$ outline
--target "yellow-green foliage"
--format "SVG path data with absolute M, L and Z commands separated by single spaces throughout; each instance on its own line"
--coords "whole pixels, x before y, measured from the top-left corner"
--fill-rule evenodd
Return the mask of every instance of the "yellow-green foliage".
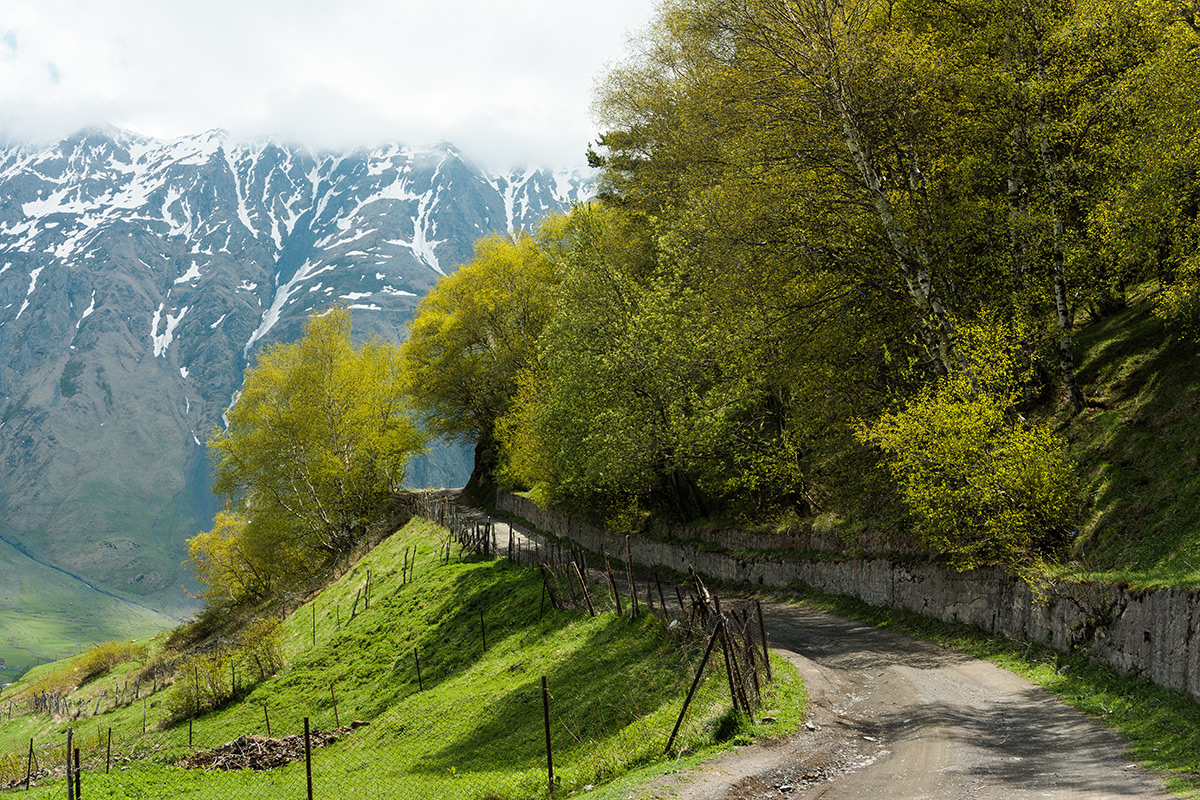
M 298 569 L 294 555 L 295 545 L 287 539 L 286 531 L 265 521 L 253 522 L 237 512 L 223 511 L 218 513 L 210 530 L 201 532 L 188 541 L 188 563 L 192 566 L 198 582 L 205 586 L 202 595 L 210 605 L 219 606 L 268 597 L 275 587 Z
M 186 657 L 179 661 L 175 668 L 175 682 L 165 703 L 171 719 L 184 719 L 224 705 L 240 692 L 278 672 L 285 664 L 278 619 L 255 619 L 243 628 L 236 643 L 219 647 L 211 651 Z
M 1059 541 L 1071 524 L 1078 488 L 1076 470 L 1064 451 L 1065 443 L 1049 428 L 1023 419 L 1014 408 L 1020 376 L 1013 344 L 1016 334 L 988 319 L 977 326 L 964 327 L 961 344 L 970 361 L 962 372 L 945 377 L 933 387 L 924 389 L 901 410 L 860 429 L 860 439 L 877 445 L 885 454 L 886 466 L 911 513 L 923 543 L 962 569 L 990 563 L 1018 566 Z
M 25 779 L 26 773 L 27 763 L 20 753 L 10 753 L 6 754 L 0 754 L 0 786 Z
M 240 644 L 235 653 L 235 661 L 238 665 L 239 670 L 248 675 L 258 675 L 262 680 L 283 668 L 285 663 L 283 650 L 280 638 L 280 622 L 273 618 L 259 619 L 247 625 L 240 636 Z
M 132 642 L 106 642 L 94 646 L 75 660 L 74 665 L 79 671 L 81 683 L 104 673 L 121 664 L 132 661 L 144 661 L 148 655 L 148 650 L 145 645 Z
M 29 692 L 33 694 L 47 693 L 52 694 L 66 694 L 86 682 L 107 672 L 120 664 L 133 661 L 144 661 L 148 656 L 147 646 L 133 642 L 105 642 L 94 646 L 84 653 L 69 661 L 60 668 L 43 676 L 31 684 Z
M 166 700 L 166 707 L 171 718 L 182 719 L 198 715 L 204 711 L 221 706 L 231 698 L 230 671 L 229 667 L 230 657 L 224 650 L 209 654 L 192 656 L 182 663 L 176 673 L 176 680 Z
M 310 316 L 302 340 L 290 344 L 280 343 L 267 348 L 246 375 L 240 398 L 228 412 L 229 428 L 215 432 L 207 445 L 214 464 L 214 491 L 230 498 L 239 514 L 219 517 L 215 528 L 190 542 L 197 574 L 216 596 L 257 598 L 270 594 L 289 581 L 301 580 L 334 556 L 353 549 L 403 480 L 409 457 L 423 449 L 425 439 L 414 426 L 401 392 L 399 349 L 376 338 L 356 347 L 352 340 L 350 314 L 343 307 Z

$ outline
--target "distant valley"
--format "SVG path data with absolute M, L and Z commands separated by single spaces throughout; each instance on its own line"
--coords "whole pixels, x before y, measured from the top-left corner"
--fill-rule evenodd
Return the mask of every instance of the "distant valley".
M 110 638 L 113 630 L 151 629 L 190 610 L 184 540 L 208 525 L 218 506 L 210 491 L 204 441 L 235 398 L 245 369 L 264 345 L 297 338 L 309 311 L 340 302 L 353 310 L 356 336 L 399 340 L 421 296 L 440 276 L 468 258 L 479 235 L 525 228 L 589 195 L 584 174 L 527 169 L 499 176 L 479 169 L 449 144 L 423 148 L 396 146 L 342 153 L 317 153 L 269 140 L 238 144 L 219 131 L 162 142 L 117 130 L 86 130 L 48 147 L 0 147 L 0 601 L 0 653 L 10 664 L 29 651 L 58 656 L 71 642 Z M 451 448 L 412 467 L 412 485 L 461 484 L 469 470 L 468 454 Z M 68 619 L 43 626 L 31 620 L 48 612 Z

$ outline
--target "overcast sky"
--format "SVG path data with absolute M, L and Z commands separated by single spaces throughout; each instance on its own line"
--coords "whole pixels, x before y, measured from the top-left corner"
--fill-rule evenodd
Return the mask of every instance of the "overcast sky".
M 0 132 L 19 139 L 54 139 L 86 125 L 110 124 L 162 139 L 223 127 L 239 138 L 273 133 L 316 147 L 378 144 L 386 140 L 420 145 L 449 139 L 478 161 L 496 166 L 582 164 L 586 145 L 598 133 L 588 114 L 594 80 L 624 53 L 626 37 L 645 28 L 656 6 L 655 0 L 610 0 L 597 6 L 572 0 L 174 0 L 5 0 L 0 22 Z

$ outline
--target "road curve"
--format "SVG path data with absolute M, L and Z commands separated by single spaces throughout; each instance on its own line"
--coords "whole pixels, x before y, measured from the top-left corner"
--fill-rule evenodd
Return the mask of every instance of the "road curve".
M 809 691 L 810 723 L 785 741 L 757 744 L 723 756 L 701 767 L 658 781 L 650 790 L 650 797 L 699 800 L 783 797 L 830 800 L 894 799 L 905 800 L 1044 798 L 1055 800 L 1115 800 L 1119 798 L 1171 798 L 1160 781 L 1130 762 L 1118 735 L 1056 700 L 1042 689 L 994 665 L 892 632 L 850 621 L 800 605 L 777 603 L 763 606 L 774 651 L 796 665 Z

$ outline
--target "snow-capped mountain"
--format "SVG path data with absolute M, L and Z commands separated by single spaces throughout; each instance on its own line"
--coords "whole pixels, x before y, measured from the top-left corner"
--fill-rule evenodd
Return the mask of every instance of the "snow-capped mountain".
M 0 147 L 0 536 L 33 557 L 120 594 L 140 596 L 170 610 L 187 575 L 182 541 L 207 525 L 214 510 L 202 444 L 238 391 L 244 369 L 263 345 L 297 337 L 309 312 L 339 301 L 354 310 L 355 335 L 399 339 L 421 296 L 441 276 L 470 257 L 474 240 L 485 234 L 531 227 L 544 216 L 588 195 L 584 175 L 530 170 L 504 175 L 485 174 L 447 144 L 423 148 L 397 146 L 343 153 L 316 153 L 270 140 L 238 144 L 219 131 L 163 142 L 116 130 L 88 130 L 45 148 Z

